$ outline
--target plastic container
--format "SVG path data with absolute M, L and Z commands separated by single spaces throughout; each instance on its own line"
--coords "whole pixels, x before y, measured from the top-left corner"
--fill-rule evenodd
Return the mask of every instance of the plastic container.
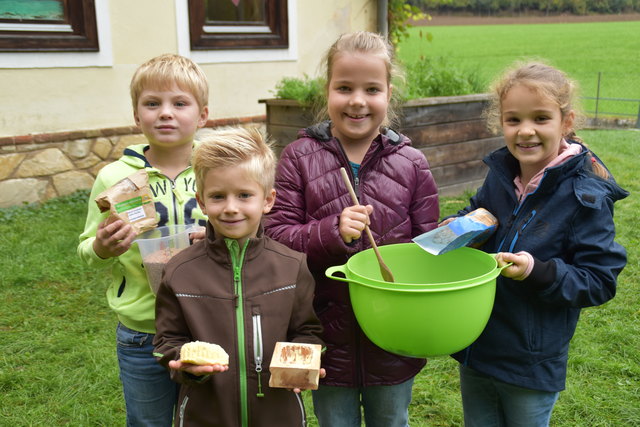
M 487 323 L 493 307 L 497 277 L 501 271 L 493 255 L 471 248 L 462 248 L 437 256 L 428 253 L 414 243 L 379 246 L 380 252 L 397 279 L 394 283 L 382 281 L 375 255 L 371 249 L 355 254 L 345 265 L 332 267 L 326 270 L 327 277 L 349 283 L 351 303 L 358 323 L 369 339 L 381 348 L 399 355 L 415 357 L 429 357 L 453 354 L 470 345 L 481 333 Z M 346 277 L 334 276 L 338 272 L 343 273 Z
M 196 225 L 170 225 L 156 228 L 140 234 L 135 240 L 138 244 L 151 290 L 156 294 L 160 285 L 163 269 L 167 262 L 175 255 L 182 250 L 188 247 L 191 243 L 189 237 L 190 233 L 204 229 Z

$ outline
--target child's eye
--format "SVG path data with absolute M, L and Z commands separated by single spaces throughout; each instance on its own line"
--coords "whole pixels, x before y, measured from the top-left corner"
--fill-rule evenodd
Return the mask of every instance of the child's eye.
M 350 88 L 346 86 L 339 86 L 338 88 L 337 86 L 337 91 L 342 92 L 346 92 L 350 91 Z
M 539 122 L 544 122 L 550 120 L 550 118 L 546 116 L 540 116 L 536 118 L 536 121 Z
M 378 88 L 374 87 L 370 88 L 368 88 L 367 91 L 368 93 L 375 94 L 380 92 L 382 91 Z
M 156 101 L 145 101 L 144 104 L 144 106 L 149 107 L 156 107 L 160 104 Z
M 176 101 L 175 104 L 177 107 L 184 107 L 188 105 L 188 103 L 184 101 Z
M 514 124 L 519 123 L 520 120 L 518 118 L 514 117 L 506 117 L 502 120 L 506 123 L 509 124 Z
M 246 198 L 244 199 L 252 197 L 252 194 L 250 193 L 240 193 L 239 196 L 241 198 Z

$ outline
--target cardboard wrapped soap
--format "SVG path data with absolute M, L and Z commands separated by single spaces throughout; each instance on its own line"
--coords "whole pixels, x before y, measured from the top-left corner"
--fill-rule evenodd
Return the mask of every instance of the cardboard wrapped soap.
M 274 388 L 303 389 L 317 390 L 319 381 L 321 350 L 321 345 L 317 344 L 311 344 L 287 342 L 277 342 L 274 351 L 269 368 L 271 375 L 269 382 L 269 386 Z
M 156 213 L 155 207 L 148 180 L 148 176 L 145 170 L 140 170 L 121 180 L 98 195 L 95 200 L 101 212 L 110 211 L 109 219 L 111 223 L 119 219 L 131 225 L 137 234 L 155 228 L 157 224 Z

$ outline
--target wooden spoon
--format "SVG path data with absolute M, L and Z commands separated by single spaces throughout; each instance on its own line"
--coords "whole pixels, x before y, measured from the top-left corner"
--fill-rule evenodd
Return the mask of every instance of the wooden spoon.
M 380 268 L 381 274 L 385 282 L 394 282 L 394 278 L 392 272 L 384 262 L 382 257 L 379 251 L 368 225 L 365 224 L 365 231 L 370 241 L 372 247 L 377 258 Z M 343 166 L 340 170 L 343 180 L 351 196 L 354 205 L 360 205 L 354 190 L 351 184 L 350 179 L 344 167 Z

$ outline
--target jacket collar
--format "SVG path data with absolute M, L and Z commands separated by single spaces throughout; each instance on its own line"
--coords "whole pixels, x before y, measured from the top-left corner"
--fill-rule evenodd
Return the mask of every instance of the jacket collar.
M 327 142 L 333 139 L 337 139 L 332 135 L 331 128 L 332 124 L 330 120 L 327 120 L 322 122 L 315 124 L 300 131 L 300 136 L 310 137 L 322 142 Z M 381 128 L 381 133 L 376 139 L 376 140 L 380 138 L 386 144 L 393 146 L 397 146 L 402 143 L 406 144 L 410 144 L 410 141 L 403 135 L 390 128 Z
M 382 128 L 380 134 L 373 140 L 370 148 L 365 156 L 363 163 L 373 154 L 370 153 L 376 153 L 385 155 L 396 151 L 404 145 L 411 145 L 410 140 L 405 136 L 389 128 Z M 327 120 L 306 128 L 300 131 L 298 137 L 302 138 L 306 137 L 311 138 L 323 144 L 326 148 L 339 153 L 344 152 L 338 140 L 331 132 L 331 121 Z
M 224 236 L 216 235 L 215 231 L 209 221 L 207 221 L 206 228 L 206 250 L 208 255 L 219 263 L 226 263 L 230 262 L 230 258 L 229 251 L 225 242 Z M 264 245 L 264 239 L 265 237 L 262 225 L 260 225 L 256 237 L 250 238 L 245 255 L 245 260 L 252 259 L 258 256 L 261 252 Z
M 567 141 L 571 144 L 579 144 L 581 148 L 580 153 L 561 164 L 547 169 L 536 193 L 540 194 L 549 191 L 554 191 L 557 183 L 565 177 L 570 175 L 574 175 L 579 173 L 585 176 L 593 176 L 591 161 L 587 155 L 590 151 L 586 146 L 575 141 Z M 499 175 L 501 183 L 508 189 L 512 189 L 515 176 L 519 173 L 519 165 L 517 159 L 510 153 L 506 147 L 502 147 L 485 157 L 484 162 Z M 608 180 L 599 180 L 599 186 L 603 187 L 602 191 L 607 193 L 616 200 L 626 197 L 629 194 L 616 183 L 615 179 L 611 176 Z

